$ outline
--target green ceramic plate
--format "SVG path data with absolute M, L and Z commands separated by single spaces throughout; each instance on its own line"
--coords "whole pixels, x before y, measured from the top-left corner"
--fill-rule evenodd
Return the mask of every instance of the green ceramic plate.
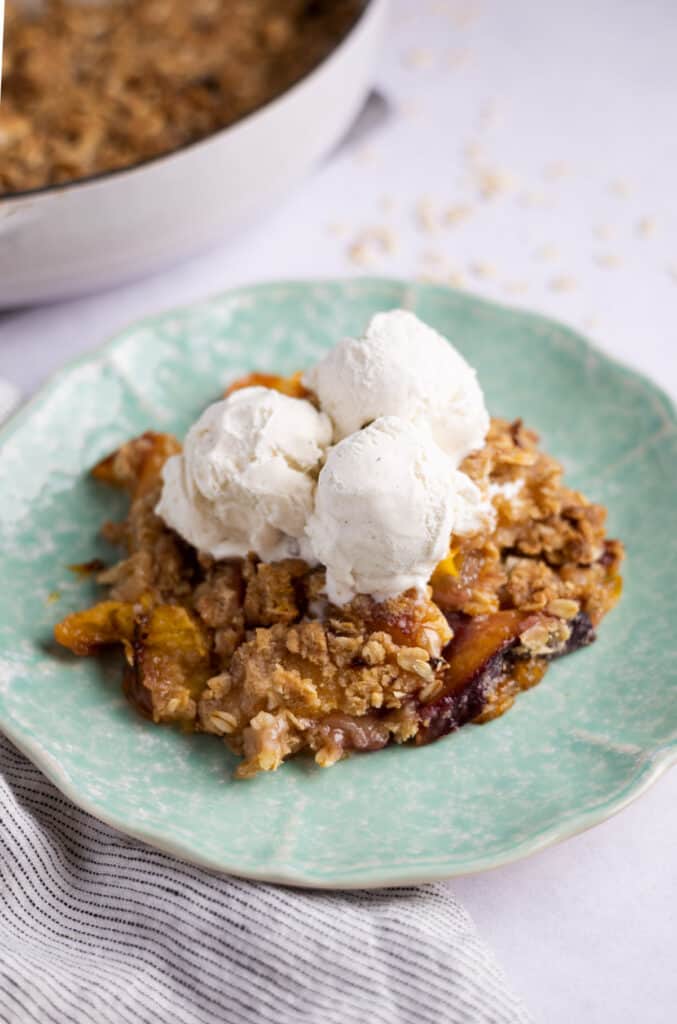
M 430 880 L 485 869 L 516 859 L 605 819 L 643 791 L 677 755 L 676 642 L 677 601 L 674 517 L 677 504 L 677 435 L 675 414 L 669 400 L 649 382 L 608 360 L 563 326 L 439 287 L 379 280 L 274 284 L 242 289 L 191 308 L 154 317 L 128 329 L 101 350 L 63 371 L 0 434 L 0 727 L 76 804 L 121 830 L 196 863 L 239 875 L 310 886 L 374 886 Z M 598 644 L 554 665 L 543 684 L 520 697 L 510 714 L 483 727 L 470 726 L 428 748 L 395 748 L 353 758 L 326 771 L 303 759 L 244 783 L 230 778 L 234 760 L 218 740 L 160 729 L 136 717 L 120 694 L 118 660 L 73 659 L 50 641 L 54 621 L 91 601 L 95 588 L 67 571 L 67 564 L 111 555 L 96 534 L 101 521 L 117 514 L 116 495 L 88 480 L 87 468 L 121 442 L 148 427 L 181 433 L 232 376 L 255 367 L 286 372 L 308 364 L 345 332 L 358 332 L 372 312 L 406 305 L 451 338 L 478 370 L 491 410 L 506 417 L 521 416 L 541 432 L 544 444 L 565 463 L 571 483 L 610 507 L 610 530 L 628 544 L 625 596 L 603 626 Z

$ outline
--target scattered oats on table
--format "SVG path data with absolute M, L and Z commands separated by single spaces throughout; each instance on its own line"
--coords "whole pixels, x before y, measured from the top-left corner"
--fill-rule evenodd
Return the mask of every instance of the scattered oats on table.
M 576 289 L 577 285 L 577 281 L 573 276 L 567 275 L 561 275 L 554 278 L 552 278 L 549 284 L 551 290 L 561 292 L 568 292 Z
M 477 175 L 477 186 L 481 196 L 485 199 L 491 199 L 495 197 L 506 193 L 514 189 L 516 182 L 515 177 L 508 171 L 498 168 L 485 167 L 478 169 Z
M 459 223 L 468 219 L 473 213 L 472 207 L 468 204 L 458 203 L 447 207 L 443 215 L 443 223 L 447 226 L 454 226 Z
M 386 226 L 372 226 L 361 230 L 348 247 L 348 258 L 352 263 L 362 266 L 369 266 L 377 263 L 380 258 L 395 251 L 397 247 L 397 240 L 392 230 Z
M 557 181 L 571 174 L 571 166 L 563 159 L 558 161 L 554 161 L 546 165 L 543 171 L 543 176 L 546 181 Z
M 495 265 L 488 261 L 484 260 L 475 260 L 470 265 L 470 270 L 477 278 L 488 279 L 495 278 L 497 273 Z
M 429 49 L 420 47 L 412 49 L 406 52 L 403 57 L 403 62 L 405 67 L 413 69 L 427 69 L 433 66 L 434 62 L 434 52 Z
M 636 232 L 639 237 L 647 239 L 651 237 L 655 234 L 657 226 L 656 219 L 650 216 L 644 216 L 639 221 L 637 225 Z
M 593 233 L 595 237 L 602 241 L 606 241 L 610 240 L 616 236 L 617 232 L 614 226 L 604 223 L 596 225 L 593 229 Z
M 614 179 L 609 184 L 609 192 L 613 195 L 619 198 L 625 198 L 630 194 L 631 190 L 630 183 L 625 179 Z
M 418 202 L 416 206 L 416 217 L 418 225 L 422 230 L 428 233 L 432 233 L 436 231 L 439 225 L 438 217 L 432 200 L 428 197 L 423 197 Z
M 550 261 L 557 260 L 560 254 L 558 247 L 550 242 L 542 245 L 535 250 L 535 255 L 539 260 Z
M 608 269 L 618 268 L 621 265 L 622 261 L 618 254 L 611 252 L 605 252 L 596 254 L 595 261 L 599 266 Z

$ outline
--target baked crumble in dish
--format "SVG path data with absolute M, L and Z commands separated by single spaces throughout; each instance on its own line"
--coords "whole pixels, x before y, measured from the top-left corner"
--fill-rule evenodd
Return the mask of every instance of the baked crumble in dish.
M 61 621 L 54 629 L 57 641 L 78 655 L 92 655 L 108 645 L 120 645 L 124 655 L 124 691 L 134 706 L 152 721 L 220 736 L 241 759 L 235 775 L 242 778 L 277 769 L 286 757 L 311 751 L 320 767 L 330 766 L 353 751 L 376 751 L 391 743 L 428 744 L 469 722 L 484 723 L 507 712 L 520 692 L 540 683 L 551 661 L 592 643 L 598 625 L 621 595 L 622 543 L 605 536 L 606 510 L 563 483 L 561 465 L 538 447 L 538 435 L 521 422 L 491 418 L 483 443 L 460 461 L 459 468 L 480 494 L 488 512 L 470 528 L 448 536 L 447 550 L 423 585 L 391 596 L 357 593 L 344 602 L 333 601 L 324 565 L 306 556 L 268 559 L 252 552 L 238 557 L 215 557 L 190 543 L 160 515 L 166 466 L 183 451 L 178 439 L 150 431 L 126 443 L 92 469 L 94 479 L 127 492 L 130 505 L 125 521 L 103 525 L 104 538 L 123 549 L 123 559 L 97 573 L 97 582 L 108 589 L 106 599 Z M 291 378 L 254 374 L 232 385 L 228 394 L 255 388 L 278 393 L 291 401 L 320 405 L 299 373 Z
M 116 0 L 98 4 L 80 0 L 43 0 L 37 3 L 6 0 L 0 119 L 0 195 L 59 184 L 132 166 L 189 145 L 227 127 L 283 93 L 327 57 L 356 22 L 364 6 L 357 0 L 168 0 Z

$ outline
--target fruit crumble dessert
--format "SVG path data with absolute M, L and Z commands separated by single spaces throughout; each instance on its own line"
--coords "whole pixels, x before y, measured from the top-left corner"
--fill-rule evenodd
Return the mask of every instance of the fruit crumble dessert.
M 561 465 L 538 447 L 538 436 L 521 422 L 489 417 L 475 373 L 451 344 L 409 312 L 396 310 L 374 316 L 362 337 L 341 340 L 316 366 L 289 379 L 256 373 L 236 382 L 190 428 L 183 446 L 172 435 L 149 432 L 124 444 L 92 469 L 95 479 L 125 490 L 131 503 L 125 521 L 104 525 L 104 537 L 124 550 L 123 559 L 97 573 L 107 599 L 65 618 L 54 630 L 58 641 L 80 656 L 94 654 L 104 646 L 118 644 L 125 654 L 124 689 L 133 705 L 154 721 L 221 736 L 240 758 L 238 777 L 276 769 L 290 755 L 310 750 L 320 766 L 330 766 L 352 751 L 375 751 L 391 743 L 427 744 L 469 722 L 485 722 L 506 712 L 520 692 L 540 682 L 552 660 L 593 642 L 596 628 L 621 594 L 622 544 L 605 535 L 606 510 L 563 483 Z

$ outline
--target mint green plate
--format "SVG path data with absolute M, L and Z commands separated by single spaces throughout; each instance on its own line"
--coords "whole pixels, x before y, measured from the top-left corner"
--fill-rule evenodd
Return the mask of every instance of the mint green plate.
M 0 728 L 77 804 L 118 829 L 193 862 L 233 874 L 309 886 L 376 886 L 436 879 L 493 867 L 531 853 L 605 819 L 642 792 L 677 755 L 675 508 L 677 504 L 676 416 L 668 399 L 648 381 L 613 363 L 564 326 L 438 287 L 369 280 L 285 283 L 240 289 L 194 307 L 153 317 L 127 330 L 99 351 L 62 371 L 0 434 Z M 520 697 L 511 713 L 483 727 L 470 726 L 426 748 L 396 748 L 352 758 L 326 771 L 302 759 L 250 781 L 232 781 L 233 756 L 213 737 L 185 736 L 138 719 L 120 694 L 120 660 L 76 659 L 55 648 L 50 636 L 55 621 L 92 601 L 95 586 L 72 575 L 66 565 L 112 554 L 96 536 L 100 523 L 122 511 L 116 495 L 87 478 L 88 467 L 122 441 L 148 428 L 182 432 L 231 377 L 253 368 L 286 372 L 307 365 L 343 333 L 359 331 L 373 312 L 404 304 L 451 338 L 477 368 L 492 412 L 509 417 L 521 416 L 540 431 L 546 448 L 564 462 L 571 483 L 610 507 L 610 531 L 628 544 L 623 601 L 605 621 L 597 644 L 554 665 L 541 685 Z

